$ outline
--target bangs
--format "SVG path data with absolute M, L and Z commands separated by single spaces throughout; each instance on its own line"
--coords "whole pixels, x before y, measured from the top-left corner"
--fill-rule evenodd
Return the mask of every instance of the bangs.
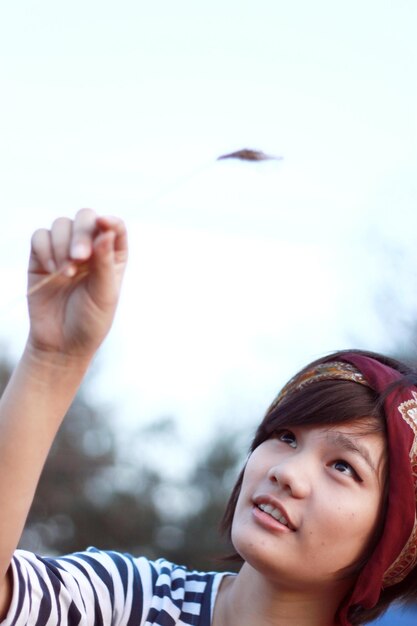
M 283 428 L 301 426 L 327 425 L 332 426 L 352 421 L 359 421 L 355 428 L 355 433 L 367 434 L 375 432 L 385 431 L 385 424 L 384 413 L 379 400 L 379 394 L 370 388 L 354 382 L 342 380 L 326 380 L 312 383 L 288 395 L 276 406 L 266 414 L 257 431 L 252 446 L 252 451 L 276 431 Z

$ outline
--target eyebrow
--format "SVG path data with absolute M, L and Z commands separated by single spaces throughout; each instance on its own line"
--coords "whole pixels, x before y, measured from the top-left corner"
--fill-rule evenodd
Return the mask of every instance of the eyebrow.
M 374 464 L 369 453 L 368 449 L 341 432 L 328 432 L 327 436 L 330 441 L 335 445 L 347 451 L 355 453 L 360 455 L 365 461 L 371 469 L 372 471 L 376 473 L 376 469 Z

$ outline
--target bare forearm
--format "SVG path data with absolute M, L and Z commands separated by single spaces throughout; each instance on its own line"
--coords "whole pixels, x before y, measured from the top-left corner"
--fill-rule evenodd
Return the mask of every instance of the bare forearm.
M 0 581 L 3 580 L 9 565 L 11 556 L 19 540 L 45 460 L 56 433 L 88 366 L 89 359 L 75 359 L 52 353 L 39 353 L 28 345 L 20 362 L 0 402 L 0 538 Z
M 30 331 L 28 343 L 22 358 L 0 402 L 0 619 L 7 610 L 10 600 L 11 584 L 7 574 L 12 554 L 19 540 L 48 452 L 64 416 L 80 384 L 91 359 L 110 328 L 118 301 L 121 283 L 127 259 L 127 236 L 123 222 L 117 218 L 97 216 L 91 209 L 83 209 L 77 213 L 74 219 L 60 218 L 54 221 L 50 229 L 38 229 L 32 237 L 28 274 Z

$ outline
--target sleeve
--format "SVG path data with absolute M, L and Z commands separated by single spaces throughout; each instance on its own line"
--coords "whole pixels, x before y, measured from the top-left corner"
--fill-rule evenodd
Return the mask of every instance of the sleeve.
M 91 548 L 85 552 L 76 553 L 57 558 L 44 558 L 23 550 L 16 551 L 12 561 L 13 596 L 8 613 L 1 626 L 136 626 L 142 625 L 147 612 L 144 607 L 152 596 L 153 576 L 150 562 L 144 557 L 138 558 L 115 552 L 105 552 Z

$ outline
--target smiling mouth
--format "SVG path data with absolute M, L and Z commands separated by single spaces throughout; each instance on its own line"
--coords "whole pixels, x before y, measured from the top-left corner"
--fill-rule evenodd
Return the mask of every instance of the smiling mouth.
M 269 504 L 261 503 L 257 505 L 260 510 L 269 515 L 282 524 L 288 527 L 289 529 L 294 530 L 291 526 L 288 521 L 282 513 L 281 511 Z

